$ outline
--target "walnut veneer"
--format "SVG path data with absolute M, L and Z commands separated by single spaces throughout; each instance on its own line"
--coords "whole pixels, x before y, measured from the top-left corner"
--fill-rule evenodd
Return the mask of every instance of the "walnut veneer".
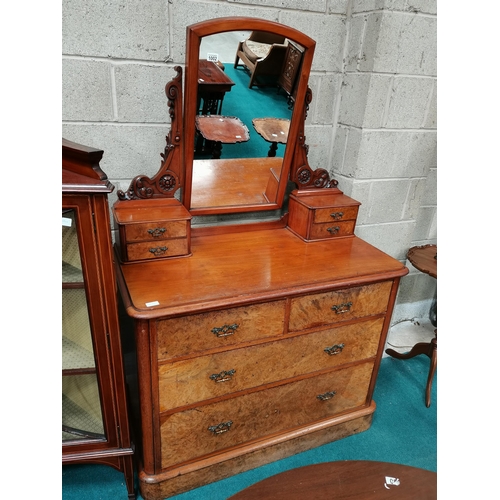
M 141 493 L 148 500 L 164 498 L 253 467 L 367 429 L 375 408 L 372 395 L 399 280 L 408 271 L 402 264 L 355 236 L 329 241 L 304 242 L 282 222 L 271 227 L 192 229 L 192 254 L 189 258 L 129 263 L 118 266 L 118 284 L 128 316 L 133 319 L 138 365 L 138 394 L 142 440 L 142 462 L 139 474 Z

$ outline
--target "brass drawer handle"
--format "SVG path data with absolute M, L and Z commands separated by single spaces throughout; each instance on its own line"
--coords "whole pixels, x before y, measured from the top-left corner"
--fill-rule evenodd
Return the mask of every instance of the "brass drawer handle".
M 325 401 L 331 399 L 336 395 L 336 391 L 331 391 L 323 394 L 320 394 L 316 396 L 318 400 L 323 401 Z
M 338 220 L 342 218 L 344 214 L 343 212 L 333 212 L 335 213 L 331 213 L 330 215 L 334 220 Z
M 344 343 L 340 344 L 337 344 L 330 347 L 325 348 L 324 351 L 325 352 L 329 355 L 336 355 L 341 353 L 342 352 L 345 345 Z
M 328 233 L 329 232 L 333 235 L 338 233 L 340 229 L 339 225 L 334 227 L 331 227 L 327 228 Z
M 217 374 L 211 374 L 209 378 L 217 383 L 224 382 L 228 381 L 232 379 L 234 374 L 235 374 L 235 369 L 232 369 L 228 371 L 223 371 Z
M 221 327 L 215 327 L 210 331 L 213 333 L 218 337 L 226 337 L 234 334 L 239 325 L 235 323 L 236 324 L 229 325 L 225 325 Z
M 168 247 L 164 246 L 161 247 L 151 248 L 150 247 L 149 252 L 151 252 L 156 258 L 156 256 L 160 256 L 164 254 L 168 249 Z
M 229 431 L 231 426 L 234 423 L 231 421 L 226 421 L 228 422 L 223 422 L 217 425 L 211 426 L 207 429 L 215 435 L 218 435 Z
M 148 229 L 148 231 L 147 232 L 152 236 L 156 238 L 162 236 L 164 232 L 165 234 L 166 228 L 156 228 L 152 229 Z
M 347 302 L 349 303 L 345 303 L 332 306 L 331 309 L 337 314 L 342 314 L 350 311 L 350 309 L 353 304 L 352 302 Z

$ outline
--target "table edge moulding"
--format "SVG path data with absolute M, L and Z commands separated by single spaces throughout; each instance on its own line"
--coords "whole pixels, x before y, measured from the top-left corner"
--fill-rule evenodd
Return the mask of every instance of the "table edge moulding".
M 63 422 L 62 465 L 94 463 L 110 466 L 123 473 L 129 499 L 135 499 L 133 458 L 134 448 L 130 434 L 116 290 L 116 279 L 113 257 L 108 196 L 114 188 L 99 165 L 103 151 L 62 139 L 63 276 L 63 325 L 62 329 L 63 403 L 62 418 Z M 99 432 L 93 431 L 96 421 Z
M 186 74 L 183 93 L 181 68 L 177 66 L 177 76 L 166 86 L 171 124 L 159 171 L 152 178 L 141 174 L 133 179 L 127 192 L 120 191 L 112 210 L 118 233 L 115 249 L 122 341 L 126 366 L 132 418 L 138 441 L 138 474 L 140 491 L 145 500 L 160 500 L 370 428 L 376 405 L 372 398 L 400 279 L 409 272 L 405 265 L 355 235 L 359 203 L 343 193 L 325 168 L 312 169 L 308 162 L 304 126 L 312 94 L 308 81 L 315 44 L 308 36 L 282 24 L 254 18 L 220 18 L 187 27 Z M 228 159 L 216 160 L 210 171 L 221 173 L 203 192 L 203 206 L 196 206 L 197 171 L 193 157 L 198 97 L 199 48 L 202 37 L 229 31 L 265 31 L 284 36 L 301 47 L 301 70 L 297 76 L 289 134 L 281 166 L 274 157 L 237 159 L 238 168 L 251 170 L 257 164 L 268 164 L 269 183 L 242 182 L 229 186 L 236 176 Z M 228 223 L 213 225 L 194 222 L 205 215 L 231 216 Z M 273 212 L 274 218 L 258 222 L 247 217 L 237 222 L 235 214 L 251 215 L 265 210 Z M 232 191 L 248 201 L 242 203 L 226 202 L 225 193 Z

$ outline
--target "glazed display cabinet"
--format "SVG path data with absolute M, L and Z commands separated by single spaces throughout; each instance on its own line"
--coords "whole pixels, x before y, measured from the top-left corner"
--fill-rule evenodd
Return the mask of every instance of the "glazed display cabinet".
M 114 189 L 98 165 L 103 152 L 63 140 L 62 185 L 62 464 L 71 464 L 92 462 L 111 466 L 124 473 L 129 498 L 135 498 L 133 475 L 133 450 L 130 438 L 118 321 L 108 203 L 107 196 Z

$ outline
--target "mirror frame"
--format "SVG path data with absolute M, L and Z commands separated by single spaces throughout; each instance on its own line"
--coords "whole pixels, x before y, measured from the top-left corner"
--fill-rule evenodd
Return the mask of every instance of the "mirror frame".
M 183 196 L 183 203 L 192 215 L 202 215 L 236 213 L 279 209 L 283 204 L 286 188 L 297 151 L 296 145 L 303 139 L 306 107 L 311 98 L 308 82 L 316 43 L 313 39 L 293 28 L 275 22 L 257 18 L 245 17 L 229 17 L 207 20 L 188 26 L 186 30 L 186 53 L 183 128 L 184 133 L 183 158 L 185 177 Z M 298 43 L 304 48 L 296 95 L 282 167 L 275 203 L 239 205 L 225 207 L 213 206 L 192 209 L 191 204 L 195 134 L 195 119 L 197 108 L 199 52 L 202 38 L 230 31 L 266 31 L 281 35 Z M 304 152 L 302 156 L 307 157 L 307 146 L 303 145 Z

